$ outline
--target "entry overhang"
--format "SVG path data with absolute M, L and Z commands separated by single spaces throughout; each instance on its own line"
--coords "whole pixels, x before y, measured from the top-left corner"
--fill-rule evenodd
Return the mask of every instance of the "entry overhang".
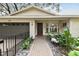
M 36 18 L 36 19 L 39 18 L 37 19 L 42 18 L 46 18 L 59 19 L 64 19 L 75 18 L 79 18 L 79 16 L 41 16 L 33 15 L 27 16 L 29 15 L 25 16 L 0 16 L 0 19 L 5 19 L 9 18 L 7 19 L 18 18 L 27 18 L 25 19 L 31 18 L 29 19 Z

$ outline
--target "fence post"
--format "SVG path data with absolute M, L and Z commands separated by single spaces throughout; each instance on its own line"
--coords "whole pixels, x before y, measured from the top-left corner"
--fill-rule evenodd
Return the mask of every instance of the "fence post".
M 0 56 L 2 56 L 2 53 L 0 48 Z
M 3 40 L 3 54 L 4 52 L 4 38 Z
M 8 57 L 8 48 L 6 48 L 6 51 Z
M 8 52 L 7 41 L 7 36 L 6 39 L 6 53 L 8 57 Z
M 15 37 L 15 56 L 16 54 L 16 35 Z

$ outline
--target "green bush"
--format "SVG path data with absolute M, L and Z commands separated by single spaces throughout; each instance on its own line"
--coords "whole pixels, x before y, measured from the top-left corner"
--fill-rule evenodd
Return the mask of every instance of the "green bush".
M 23 43 L 22 48 L 24 49 L 28 49 L 30 46 L 29 40 L 27 43 L 27 41 Z
M 47 38 L 49 40 L 51 40 L 52 36 L 51 37 L 51 33 L 48 33 Z
M 70 51 L 68 54 L 68 56 L 79 56 L 79 51 L 73 50 L 74 51 Z
M 79 38 L 76 38 L 75 41 L 75 45 L 76 47 L 79 46 Z
M 28 38 L 25 37 L 22 45 L 22 49 L 29 49 L 30 45 L 32 41 L 32 38 L 28 37 Z
M 74 46 L 75 40 L 76 39 L 72 37 L 68 28 L 65 28 L 63 32 L 64 33 L 57 33 L 59 34 L 54 36 L 57 40 L 58 41 L 60 46 L 65 47 L 67 51 L 70 51 L 75 45 Z

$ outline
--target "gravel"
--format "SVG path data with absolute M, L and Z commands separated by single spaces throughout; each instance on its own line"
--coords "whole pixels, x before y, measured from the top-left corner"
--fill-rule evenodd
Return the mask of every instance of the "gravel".
M 64 56 L 66 55 L 62 54 L 60 50 L 58 45 L 54 43 L 53 43 L 49 40 L 47 40 L 50 47 L 52 51 L 54 57 L 55 56 Z
M 30 51 L 25 49 L 25 50 L 20 49 L 16 54 L 16 56 L 27 56 L 29 52 Z

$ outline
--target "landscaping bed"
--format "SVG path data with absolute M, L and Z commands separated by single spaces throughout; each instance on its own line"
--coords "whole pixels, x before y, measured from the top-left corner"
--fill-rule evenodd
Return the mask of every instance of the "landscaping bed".
M 59 47 L 59 45 L 51 42 L 50 40 L 46 40 L 48 41 L 48 45 L 49 45 L 52 51 L 54 57 L 55 56 L 64 56 L 66 55 L 62 52 L 65 52 L 65 49 L 61 47 Z
M 52 35 L 48 35 L 47 38 L 50 43 L 49 44 L 49 45 L 52 50 L 54 56 L 79 56 L 79 37 L 72 37 L 72 36 L 68 28 L 65 28 L 63 32 L 61 33 L 55 34 L 54 33 L 52 37 Z
M 27 56 L 30 50 L 30 47 L 33 41 L 33 39 L 29 37 L 25 37 L 22 45 L 21 46 L 21 47 L 17 53 L 16 52 L 16 56 Z

